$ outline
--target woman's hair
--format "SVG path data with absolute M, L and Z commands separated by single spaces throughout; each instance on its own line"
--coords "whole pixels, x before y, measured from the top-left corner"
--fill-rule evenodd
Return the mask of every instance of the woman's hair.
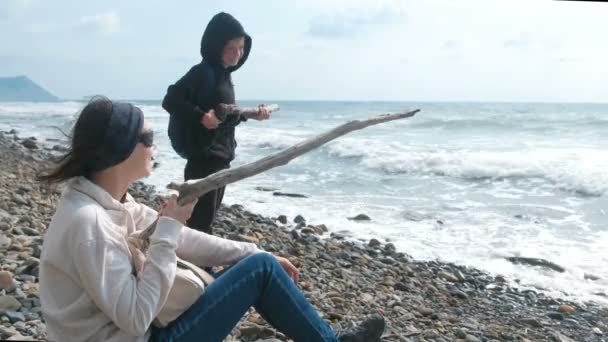
M 44 174 L 38 177 L 39 181 L 49 183 L 57 183 L 62 182 L 74 177 L 83 176 L 90 179 L 93 171 L 93 166 L 92 159 L 96 157 L 97 151 L 104 142 L 104 137 L 112 114 L 113 104 L 108 98 L 101 96 L 96 96 L 85 106 L 80 113 L 70 135 L 71 143 L 67 153 L 60 157 L 58 166 L 48 174 Z

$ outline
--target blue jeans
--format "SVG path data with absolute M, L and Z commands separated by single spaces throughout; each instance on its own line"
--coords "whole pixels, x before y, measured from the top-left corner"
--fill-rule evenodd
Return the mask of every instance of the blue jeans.
M 257 253 L 240 261 L 228 269 L 217 274 L 215 281 L 206 288 L 204 294 L 186 311 L 177 319 L 164 328 L 153 327 L 150 342 L 195 341 L 223 341 L 251 306 L 270 324 L 287 336 L 297 342 L 314 341 L 328 341 L 337 342 L 336 336 L 331 328 L 317 313 L 278 262 L 274 256 L 266 253 Z

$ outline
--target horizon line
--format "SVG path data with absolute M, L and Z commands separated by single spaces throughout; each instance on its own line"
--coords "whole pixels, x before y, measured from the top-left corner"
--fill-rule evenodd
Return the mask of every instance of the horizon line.
M 259 99 L 248 98 L 236 100 L 236 103 L 241 102 L 253 102 L 268 103 L 272 101 L 281 102 L 303 102 L 350 103 L 445 103 L 449 104 L 470 103 L 481 103 L 526 104 L 587 104 L 608 105 L 608 100 L 604 102 L 596 101 L 582 101 L 578 100 L 566 101 L 529 100 L 380 100 L 376 99 L 366 100 L 342 99 Z M 131 101 L 162 102 L 162 98 L 156 99 L 134 98 L 122 98 L 118 97 L 113 100 L 120 101 Z M 98 95 L 93 95 L 89 96 L 84 96 L 80 99 L 67 99 L 59 98 L 58 102 L 64 102 L 69 101 L 80 102 L 85 101 L 89 98 Z

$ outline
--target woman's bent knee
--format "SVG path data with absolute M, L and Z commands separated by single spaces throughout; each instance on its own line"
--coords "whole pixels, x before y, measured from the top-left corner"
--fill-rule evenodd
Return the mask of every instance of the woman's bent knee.
M 277 262 L 276 258 L 272 254 L 264 252 L 260 252 L 252 255 L 247 258 L 252 260 L 258 263 L 265 264 L 273 264 Z

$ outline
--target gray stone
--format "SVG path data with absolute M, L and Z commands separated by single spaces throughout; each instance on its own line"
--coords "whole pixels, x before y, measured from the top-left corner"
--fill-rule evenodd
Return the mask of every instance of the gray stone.
M 451 282 L 459 282 L 459 280 L 457 277 L 450 273 L 448 272 L 443 271 L 439 272 L 438 276 L 441 278 Z
M 34 337 L 32 336 L 23 336 L 19 334 L 12 336 L 11 337 L 6 340 L 8 341 L 35 341 Z
M 12 243 L 12 240 L 8 237 L 4 235 L 0 235 L 0 249 L 5 249 L 9 248 Z
M 297 224 L 303 224 L 301 223 L 305 224 L 306 223 L 306 219 L 302 216 L 301 215 L 298 215 L 294 218 L 293 222 Z
M 467 333 L 465 329 L 460 328 L 456 328 L 454 331 L 454 335 L 458 338 L 461 339 L 465 339 L 467 337 Z
M 40 232 L 32 228 L 28 227 L 21 227 L 21 231 L 26 235 L 31 236 L 39 236 L 40 234 Z
M 374 299 L 375 298 L 371 295 L 367 293 L 363 293 L 361 296 L 361 300 L 364 302 L 368 303 L 373 301 Z
M 426 307 L 421 307 L 417 310 L 424 316 L 430 316 L 433 312 L 434 311 L 430 308 Z
M 349 217 L 348 219 L 350 220 L 359 221 L 370 221 L 371 219 L 368 215 L 364 214 L 359 214 L 353 217 Z
M 533 327 L 539 327 L 537 328 L 543 327 L 543 324 L 538 320 L 534 318 L 525 318 L 520 320 L 523 323 Z
M 25 317 L 23 313 L 22 312 L 12 311 L 6 311 L 5 314 L 9 318 L 12 323 L 25 321 Z
M 460 290 L 456 289 L 452 289 L 451 291 L 450 289 L 450 294 L 453 296 L 457 297 L 461 299 L 467 299 L 468 297 L 468 295 L 464 292 Z
M 547 316 L 553 319 L 558 320 L 564 320 L 564 315 L 558 312 L 551 312 L 547 314 Z
M 25 205 L 25 206 L 29 205 L 29 202 L 22 196 L 16 193 L 13 193 L 13 199 L 12 197 L 13 202 L 19 205 Z
M 35 140 L 32 138 L 26 138 L 28 139 L 24 139 L 21 143 L 23 146 L 29 149 L 39 149 L 39 147 Z
M 0 325 L 0 335 L 5 338 L 8 337 L 16 335 L 19 333 L 14 327 L 6 327 L 2 325 Z
M 481 340 L 475 336 L 473 335 L 467 334 L 465 340 L 465 341 L 470 342 L 481 342 Z
M 245 336 L 255 336 L 259 338 L 266 338 L 273 337 L 275 334 L 274 330 L 271 329 L 267 327 L 256 324 L 251 323 L 247 323 L 247 325 L 241 327 L 240 330 L 241 334 Z
M 3 209 L 0 208 L 0 221 L 10 220 L 12 219 L 12 215 Z
M 273 193 L 274 196 L 279 196 L 295 198 L 308 198 L 308 196 L 302 194 L 292 193 L 274 192 Z
M 4 295 L 5 296 L 0 296 L 0 311 L 4 311 L 15 310 L 19 309 L 22 305 L 21 304 L 17 299 L 12 296 Z
M 552 340 L 556 342 L 575 342 L 575 341 L 568 337 L 558 332 L 554 332 L 556 331 L 552 332 L 550 336 L 551 336 Z
M 375 248 L 381 246 L 381 242 L 378 240 L 374 238 L 373 238 L 369 240 L 368 246 L 369 246 L 373 248 Z

